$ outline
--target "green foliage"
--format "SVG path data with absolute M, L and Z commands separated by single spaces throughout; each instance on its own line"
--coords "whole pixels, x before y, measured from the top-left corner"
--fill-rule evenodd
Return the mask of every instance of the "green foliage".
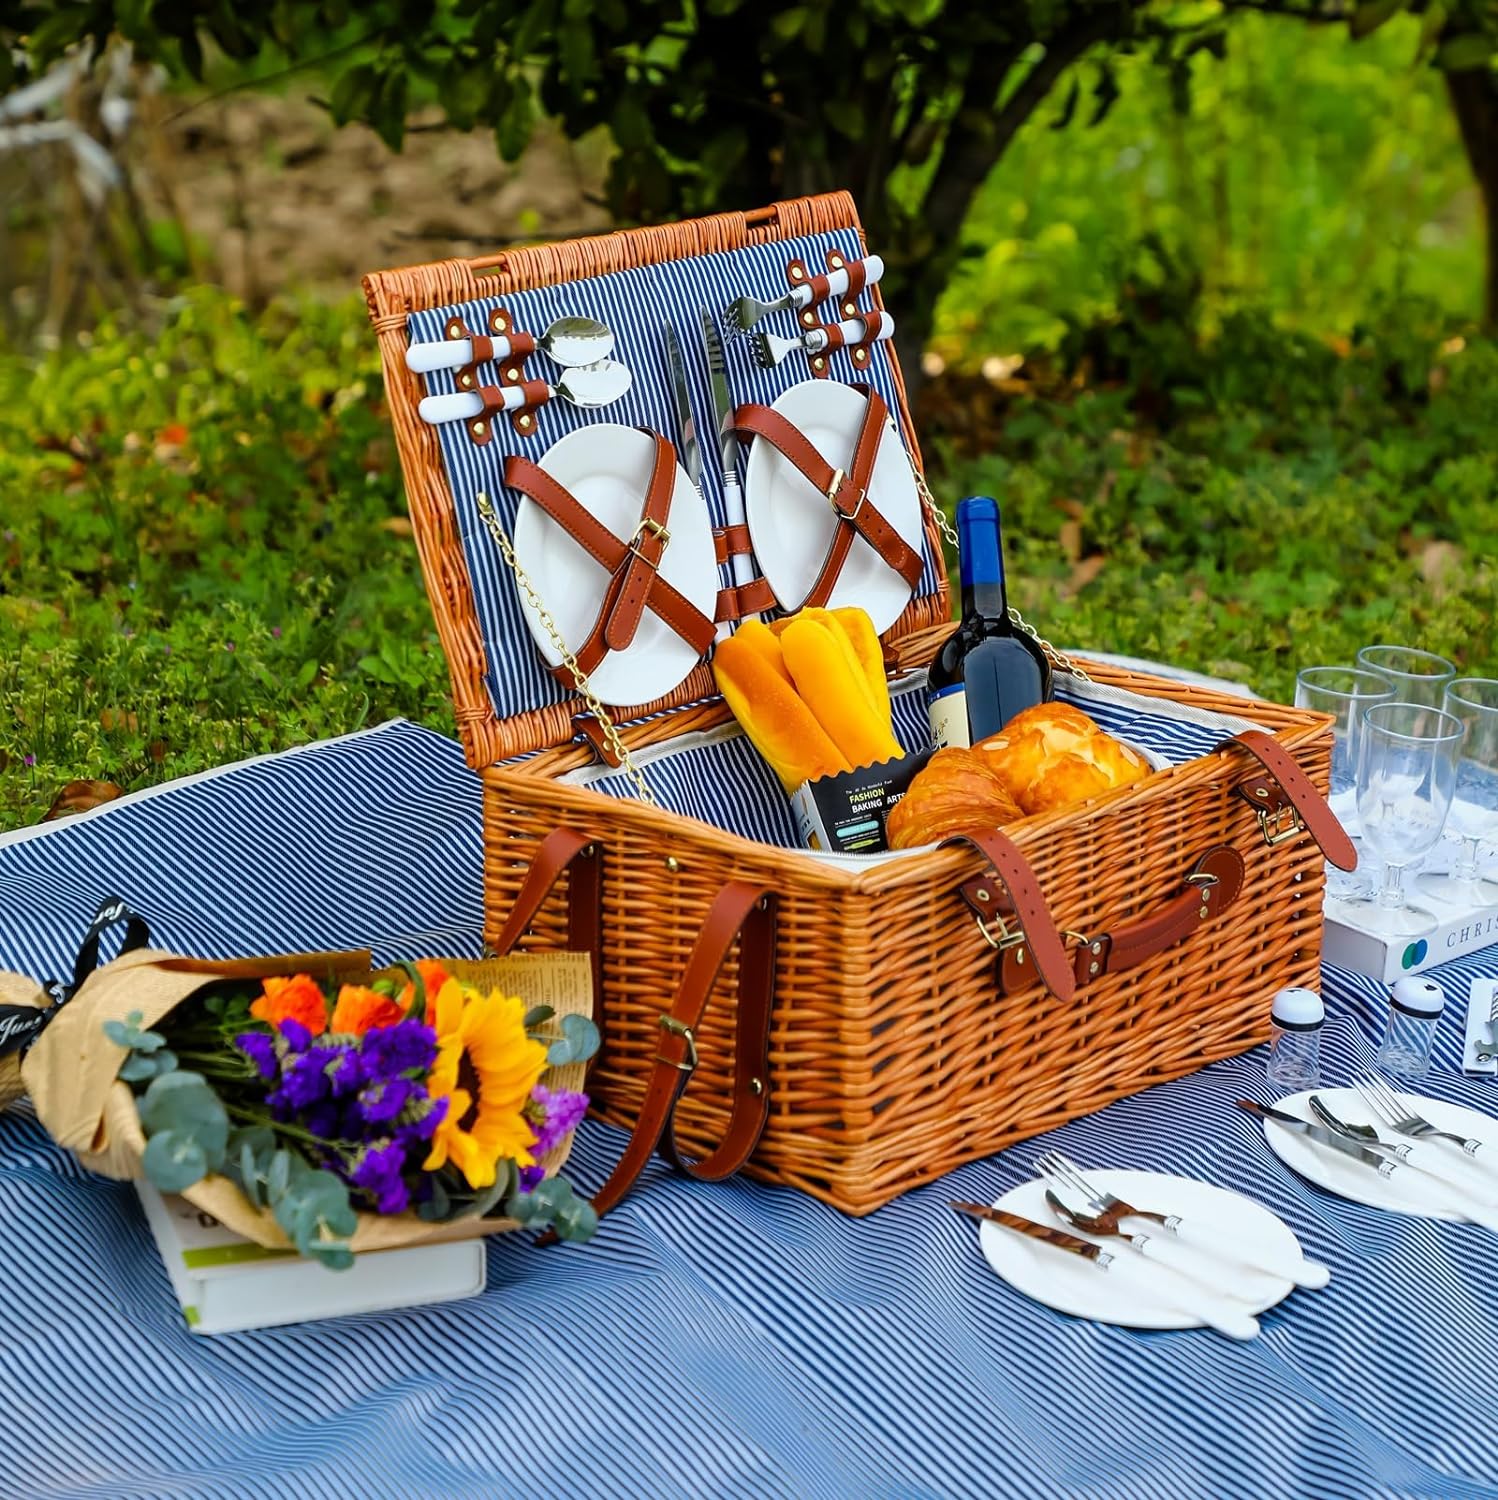
M 554 1066 L 586 1061 L 596 1053 L 601 1041 L 599 1030 L 590 1018 L 577 1014 L 566 1014 L 560 1020 L 562 1037 L 550 1043 L 547 1054 L 547 1065 Z
M 147 340 L 106 325 L 71 350 L 41 359 L 0 356 L 0 671 L 0 827 L 35 821 L 65 781 L 83 776 L 135 787 L 404 714 L 450 731 L 447 678 L 409 533 L 373 344 L 361 306 L 277 305 L 252 322 L 231 299 L 205 289 L 177 301 L 157 337 Z

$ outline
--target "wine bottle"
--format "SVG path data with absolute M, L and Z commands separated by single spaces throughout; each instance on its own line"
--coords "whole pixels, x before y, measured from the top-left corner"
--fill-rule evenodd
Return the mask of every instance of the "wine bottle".
M 999 506 L 991 497 L 969 497 L 958 502 L 957 511 L 963 613 L 957 630 L 945 641 L 931 665 L 928 681 L 928 712 L 935 746 L 970 746 L 996 732 L 1019 711 L 1051 697 L 1052 667 L 1036 640 L 1016 630 L 1009 620 L 1003 568 Z

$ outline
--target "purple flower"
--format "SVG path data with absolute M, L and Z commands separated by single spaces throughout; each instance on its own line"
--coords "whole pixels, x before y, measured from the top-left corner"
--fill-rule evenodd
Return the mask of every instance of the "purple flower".
M 312 1041 L 312 1034 L 304 1025 L 293 1018 L 287 1017 L 277 1023 L 277 1027 L 291 1052 L 299 1054 L 306 1052 Z
M 399 1077 L 391 1079 L 376 1079 L 365 1086 L 358 1095 L 357 1109 L 361 1120 L 372 1125 L 384 1125 L 393 1121 L 406 1104 L 416 1088 L 410 1081 Z
M 326 1070 L 334 1098 L 342 1098 L 354 1092 L 364 1082 L 364 1075 L 357 1052 L 351 1048 L 334 1049 L 336 1054 L 335 1059 L 327 1065 Z
M 23 757 L 23 764 L 28 768 L 36 766 L 36 758 L 34 754 L 28 754 Z
M 280 1088 L 267 1095 L 270 1104 L 298 1111 L 306 1111 L 330 1098 L 332 1091 L 330 1068 L 341 1063 L 340 1048 L 314 1046 L 292 1059 L 284 1069 Z M 283 1022 L 283 1026 L 299 1023 Z
M 537 1140 L 533 1149 L 538 1156 L 549 1152 L 581 1122 L 588 1108 L 588 1096 L 584 1093 L 565 1090 L 552 1090 L 543 1085 L 538 1085 L 532 1090 L 531 1100 L 544 1111 L 544 1116 L 537 1124 Z
M 423 1101 L 419 1114 L 408 1111 L 409 1118 L 397 1126 L 394 1139 L 407 1147 L 428 1142 L 445 1116 L 449 1102 L 447 1098 L 435 1100 L 428 1098 Z
M 401 1021 L 392 1026 L 378 1028 L 366 1033 L 362 1041 L 362 1055 L 365 1074 L 370 1079 L 394 1077 L 412 1070 L 424 1072 L 430 1068 L 436 1057 L 436 1035 L 434 1029 L 415 1019 Z
M 332 1140 L 341 1138 L 341 1123 L 338 1108 L 331 1100 L 316 1103 L 302 1115 L 303 1124 L 310 1133 L 325 1140 Z
M 349 1181 L 374 1199 L 377 1213 L 396 1214 L 404 1211 L 409 1205 L 409 1192 L 402 1175 L 405 1168 L 405 1148 L 395 1141 L 384 1145 L 366 1148 L 350 1174 Z
M 521 1192 L 528 1193 L 534 1190 L 545 1177 L 545 1168 L 540 1165 L 519 1168 L 519 1188 Z
M 270 632 L 273 638 L 279 639 L 282 635 L 282 628 L 278 626 L 273 626 Z
M 235 651 L 235 642 L 230 641 L 225 644 L 225 650 L 231 653 Z
M 253 1064 L 262 1080 L 268 1081 L 275 1077 L 278 1071 L 278 1061 L 273 1038 L 270 1034 L 256 1031 L 241 1034 L 235 1038 L 236 1046 Z

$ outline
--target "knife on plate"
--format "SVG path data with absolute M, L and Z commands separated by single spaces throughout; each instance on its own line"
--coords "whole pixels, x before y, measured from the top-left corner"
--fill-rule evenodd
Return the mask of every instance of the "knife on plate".
M 989 1222 L 1092 1262 L 1101 1271 L 1117 1277 L 1119 1281 L 1234 1339 L 1249 1339 L 1259 1334 L 1260 1326 L 1255 1318 L 1224 1302 L 1195 1294 L 1188 1286 L 1177 1286 L 1181 1274 L 1159 1262 L 1148 1262 L 1142 1257 L 1124 1256 L 1075 1235 L 999 1209 L 972 1202 L 952 1201 L 949 1206 L 958 1212 Z
M 706 307 L 700 311 L 718 431 L 719 452 L 723 476 L 726 521 L 729 526 L 743 526 L 746 520 L 745 507 L 739 480 L 737 438 L 733 428 L 734 408 L 727 385 L 724 346 L 714 318 Z M 735 584 L 742 585 L 753 581 L 754 572 L 750 557 L 745 553 L 733 553 L 730 559 Z
M 1386 1179 L 1392 1179 L 1396 1172 L 1413 1171 L 1450 1189 L 1463 1190 L 1449 1178 L 1401 1159 L 1392 1147 L 1375 1148 L 1354 1137 L 1274 1108 L 1248 1100 L 1237 1100 L 1237 1108 L 1269 1120 L 1320 1145 L 1333 1149 L 1370 1168 Z M 1446 1204 L 1447 1209 L 1498 1234 L 1498 1209 L 1468 1202 Z

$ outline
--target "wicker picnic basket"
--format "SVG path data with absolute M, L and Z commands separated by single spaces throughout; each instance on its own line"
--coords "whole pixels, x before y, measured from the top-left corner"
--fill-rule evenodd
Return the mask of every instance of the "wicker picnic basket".
M 635 1132 L 599 1205 L 614 1201 L 657 1145 L 701 1178 L 719 1178 L 739 1168 L 862 1215 L 968 1161 L 1263 1041 L 1275 988 L 1319 982 L 1324 854 L 1345 863 L 1352 854 L 1324 805 L 1332 738 L 1326 717 L 1085 663 L 1094 691 L 1212 723 L 1252 719 L 1256 727 L 1134 786 L 1060 813 L 1031 817 L 995 835 L 883 861 L 832 863 L 718 828 L 702 819 L 562 780 L 597 762 L 599 734 L 575 697 L 500 716 L 454 491 L 435 430 L 416 415 L 423 386 L 404 364 L 414 316 L 461 307 L 477 317 L 524 292 L 698 259 L 710 279 L 724 256 L 836 232 L 864 243 L 852 199 L 837 193 L 738 214 L 370 275 L 366 281 L 423 569 L 451 674 L 458 725 L 470 763 L 483 776 L 486 936 L 495 951 L 573 947 L 592 950 L 604 1047 L 588 1082 L 604 1117 Z M 616 715 L 627 752 L 640 757 L 732 722 L 702 665 L 670 696 Z M 883 638 L 892 670 L 925 666 L 951 627 L 944 566 Z M 920 458 L 892 344 L 881 345 L 911 460 Z M 932 558 L 943 558 L 937 520 L 926 517 Z

